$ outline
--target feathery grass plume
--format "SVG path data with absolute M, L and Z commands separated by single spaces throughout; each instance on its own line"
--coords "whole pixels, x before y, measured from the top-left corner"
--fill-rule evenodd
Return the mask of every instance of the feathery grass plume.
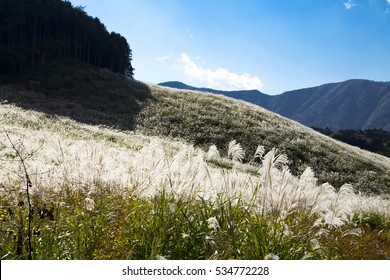
M 305 186 L 307 187 L 314 188 L 317 184 L 317 179 L 313 171 L 310 167 L 307 167 L 303 173 L 301 175 L 299 179 L 299 185 Z
M 353 202 L 353 208 L 355 213 L 375 213 L 380 215 L 388 219 L 390 219 L 390 200 L 381 197 L 375 196 L 377 197 L 369 196 L 369 197 L 361 195 L 356 195 Z
M 312 208 L 317 204 L 322 188 L 317 187 L 317 179 L 314 174 L 314 173 L 310 167 L 307 167 L 300 177 L 297 183 L 299 187 L 299 198 L 300 208 L 309 210 L 314 216 L 315 212 Z M 319 213 L 323 210 L 318 210 Z
M 239 162 L 243 160 L 245 155 L 245 153 L 240 144 L 235 141 L 237 140 L 233 140 L 229 142 L 228 147 L 228 158 L 234 160 L 232 161 L 237 161 Z
M 277 149 L 274 148 L 268 152 L 264 157 L 262 161 L 262 166 L 259 171 L 259 173 L 263 175 L 260 176 L 263 178 L 263 185 L 272 188 L 273 184 L 272 181 L 273 175 L 272 177 L 272 172 L 276 171 L 278 168 L 282 168 L 283 166 L 287 165 L 288 161 L 287 155 L 283 154 L 279 154 Z
M 318 219 L 315 221 L 314 226 L 327 227 L 325 228 L 332 229 L 337 228 L 347 223 L 351 219 L 349 219 L 353 212 L 353 203 L 355 195 L 352 186 L 348 184 L 344 184 L 339 190 L 338 192 L 331 186 L 328 184 L 323 184 L 318 190 L 317 194 L 315 196 L 315 201 L 313 206 L 311 209 L 311 213 L 317 215 Z
M 255 152 L 253 159 L 254 162 L 258 162 L 260 163 L 263 158 L 265 151 L 265 147 L 261 145 L 258 145 L 258 146 Z
M 319 217 L 315 224 L 321 224 L 322 219 L 325 214 L 328 213 L 332 202 L 332 200 L 335 194 L 335 190 L 329 183 L 324 183 L 324 184 L 310 188 L 305 189 L 304 192 L 306 200 L 306 205 L 310 212 L 311 216 Z
M 288 164 L 288 160 L 287 155 L 283 153 L 279 153 L 278 149 L 274 148 L 272 148 L 264 157 L 263 162 L 263 166 L 267 166 L 267 169 L 276 168 L 281 168 L 286 165 Z
M 215 146 L 214 144 L 210 146 L 207 153 L 207 159 L 211 160 L 212 159 L 220 159 L 220 154 L 218 150 L 216 144 Z
M 341 226 L 349 221 L 349 217 L 352 213 L 352 202 L 355 195 L 353 188 L 350 184 L 344 184 L 334 196 L 328 212 L 325 216 L 324 219 L 325 224 L 330 227 L 337 227 Z

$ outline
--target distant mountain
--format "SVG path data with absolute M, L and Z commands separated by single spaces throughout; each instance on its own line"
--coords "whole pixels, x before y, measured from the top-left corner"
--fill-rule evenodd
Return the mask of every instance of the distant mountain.
M 179 82 L 170 82 L 162 83 L 159 85 L 182 89 L 188 89 L 215 93 L 247 101 L 261 106 L 267 109 L 299 122 L 307 126 L 314 127 L 324 128 L 328 127 L 334 130 L 347 129 L 363 129 L 380 128 L 390 131 L 390 82 L 377 82 L 366 80 L 348 80 L 343 82 L 326 84 L 315 87 L 289 91 L 279 95 L 271 96 L 263 93 L 257 90 L 233 91 L 221 91 L 204 88 L 195 88 Z
M 266 104 L 266 108 L 270 110 L 302 123 L 308 126 L 325 128 L 328 127 L 335 130 L 344 129 L 358 129 L 381 128 L 390 131 L 390 82 L 377 82 L 365 80 L 349 80 L 344 82 L 327 84 L 316 87 L 291 91 L 273 97 L 270 103 Z

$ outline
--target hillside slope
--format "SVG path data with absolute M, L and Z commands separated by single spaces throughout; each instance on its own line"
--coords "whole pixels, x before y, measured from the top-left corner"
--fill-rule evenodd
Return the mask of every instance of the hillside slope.
M 256 90 L 248 91 L 221 91 L 205 88 L 196 88 L 177 82 L 168 82 L 162 83 L 159 85 L 182 89 L 187 89 L 220 94 L 238 99 L 247 101 L 260 106 L 311 127 L 330 128 L 334 130 L 347 129 L 360 129 L 381 128 L 390 131 L 390 82 L 377 82 L 366 80 L 349 80 L 343 82 L 326 84 L 315 87 L 295 90 L 286 92 L 279 95 L 271 96 Z
M 0 103 L 0 210 L 4 235 L 0 233 L 0 255 L 5 259 L 122 259 L 126 260 L 167 259 L 267 259 L 271 251 L 281 259 L 386 259 L 390 252 L 389 226 L 390 200 L 383 197 L 355 193 L 348 183 L 336 190 L 328 184 L 318 184 L 313 172 L 308 168 L 296 178 L 288 171 L 286 158 L 273 150 L 261 154 L 259 164 L 246 164 L 216 156 L 216 150 L 206 152 L 186 143 L 142 134 L 83 124 L 66 118 L 23 109 L 13 105 Z M 28 176 L 24 175 L 18 153 L 24 160 Z M 26 177 L 32 179 L 26 189 Z
M 96 69 L 85 64 L 68 64 L 48 66 L 6 85 L 0 86 L 0 102 L 5 103 L 12 103 L 22 108 L 42 112 L 51 117 L 64 116 L 82 123 L 107 126 L 129 131 L 135 130 L 149 135 L 184 140 L 207 150 L 213 144 L 217 145 L 223 156 L 227 156 L 227 146 L 230 141 L 235 140 L 240 143 L 246 152 L 244 161 L 251 161 L 258 145 L 263 145 L 267 151 L 276 148 L 288 155 L 290 171 L 298 176 L 308 167 L 312 168 L 321 183 L 328 182 L 337 188 L 346 183 L 352 183 L 357 190 L 369 193 L 390 193 L 390 159 L 355 148 L 329 138 L 286 118 L 280 116 L 255 105 L 217 95 L 184 90 L 175 90 L 160 86 L 146 85 L 136 81 L 130 80 L 106 70 Z M 233 168 L 229 165 L 224 168 Z
M 180 138 L 206 148 L 213 144 L 226 153 L 226 145 L 233 139 L 242 144 L 246 151 L 246 160 L 250 160 L 258 145 L 263 145 L 267 150 L 275 147 L 287 154 L 290 161 L 289 165 L 294 175 L 300 174 L 309 166 L 313 169 L 320 182 L 328 182 L 337 188 L 347 182 L 355 185 L 357 189 L 366 192 L 389 192 L 390 180 L 390 159 L 339 142 L 314 131 L 295 122 L 255 105 L 218 95 L 184 90 L 179 90 L 158 86 L 150 86 L 153 97 L 142 110 L 137 120 L 138 128 L 145 133 L 153 135 L 162 135 L 174 138 Z
M 151 95 L 147 85 L 129 79 L 122 75 L 109 70 L 94 67 L 89 64 L 67 59 L 48 63 L 29 72 L 22 76 L 17 76 L 11 79 L 6 83 L 0 84 L 0 100 L 15 104 L 25 109 L 30 109 L 42 112 L 46 114 L 69 117 L 79 122 L 96 125 L 104 125 L 120 129 L 129 130 L 134 128 L 134 118 L 141 109 L 142 105 Z

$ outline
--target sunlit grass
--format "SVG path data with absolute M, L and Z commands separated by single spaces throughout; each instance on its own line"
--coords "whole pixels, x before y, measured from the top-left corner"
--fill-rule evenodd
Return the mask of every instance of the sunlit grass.
M 4 133 L 0 135 L 0 259 L 24 259 L 28 258 L 27 231 L 31 230 L 32 259 L 263 259 L 276 257 L 280 259 L 384 259 L 390 256 L 390 201 L 384 197 L 369 197 L 355 192 L 353 186 L 345 184 L 336 188 L 318 181 L 310 167 L 296 175 L 289 171 L 290 160 L 283 151 L 270 146 L 262 147 L 263 143 L 255 143 L 252 155 L 237 141 L 219 149 L 211 144 L 207 152 L 188 143 L 84 125 L 59 117 L 54 118 L 38 113 L 3 104 L 0 108 L 2 116 L 0 123 L 22 154 L 28 156 L 26 162 L 32 182 L 31 197 L 33 213 L 29 230 L 28 204 L 25 193 L 25 179 L 15 152 Z M 240 162 L 243 153 L 251 159 L 245 163 Z M 369 241 L 369 250 L 363 250 Z
M 119 193 L 111 187 L 102 185 L 92 197 L 84 187 L 70 186 L 63 186 L 64 192 L 55 195 L 45 192 L 33 197 L 35 213 L 33 219 L 32 239 L 33 259 L 217 259 L 264 259 L 271 253 L 282 259 L 385 259 L 390 253 L 389 225 L 383 220 L 373 228 L 367 224 L 361 224 L 361 231 L 348 233 L 356 225 L 350 224 L 322 231 L 313 227 L 314 218 L 307 212 L 291 213 L 283 219 L 250 210 L 241 202 L 226 200 L 217 205 L 213 202 L 191 198 L 173 197 L 163 192 L 148 198 L 141 198 L 134 194 L 132 189 L 122 189 Z M 2 259 L 22 259 L 27 258 L 25 234 L 27 209 L 25 204 L 20 206 L 22 201 L 11 201 L 2 198 L 0 253 Z M 53 218 L 42 214 L 45 209 L 53 212 Z
M 252 104 L 224 97 L 219 95 L 154 86 L 150 86 L 153 98 L 149 100 L 148 105 L 143 108 L 137 118 L 138 129 L 144 133 L 151 135 L 160 135 L 182 139 L 206 150 L 214 143 L 223 157 L 228 157 L 228 143 L 234 140 L 241 144 L 244 151 L 243 161 L 247 162 L 251 160 L 257 146 L 262 145 L 268 150 L 276 148 L 286 154 L 289 159 L 289 169 L 295 176 L 299 176 L 307 167 L 312 167 L 320 183 L 329 183 L 337 189 L 345 183 L 351 183 L 359 191 L 377 194 L 390 193 L 390 179 L 388 175 L 390 171 L 390 159 L 382 156 L 364 151 L 324 136 L 311 129 Z

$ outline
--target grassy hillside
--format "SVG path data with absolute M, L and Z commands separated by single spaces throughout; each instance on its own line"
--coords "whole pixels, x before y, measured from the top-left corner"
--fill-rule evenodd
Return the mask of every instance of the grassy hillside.
M 268 151 L 274 147 L 287 154 L 291 171 L 296 175 L 301 174 L 307 167 L 311 167 L 321 183 L 328 182 L 337 188 L 346 183 L 352 183 L 358 191 L 377 193 L 390 193 L 390 159 L 349 146 L 324 136 L 311 129 L 254 105 L 216 95 L 154 86 L 150 86 L 152 97 L 137 118 L 138 128 L 142 131 L 151 135 L 162 135 L 189 141 L 204 148 L 214 144 L 226 154 L 226 149 L 228 142 L 235 140 L 243 146 L 246 151 L 245 160 L 249 161 L 254 153 L 257 146 L 262 144 Z
M 129 130 L 134 128 L 134 118 L 140 110 L 144 101 L 151 97 L 148 85 L 130 80 L 124 76 L 105 69 L 96 68 L 84 63 L 72 60 L 58 60 L 35 69 L 22 76 L 6 77 L 1 80 L 0 95 L 0 100 L 15 104 L 26 109 L 31 109 L 52 115 L 65 116 L 77 121 L 89 124 L 104 125 L 120 129 Z
M 214 93 L 246 101 L 255 104 L 310 127 L 331 128 L 336 130 L 345 129 L 360 129 L 381 128 L 385 130 L 389 130 L 389 125 L 390 83 L 356 79 L 342 82 L 326 84 L 320 86 L 289 91 L 278 95 L 268 95 L 256 90 L 227 91 L 223 91 L 206 88 L 197 88 L 175 81 L 160 83 L 160 85 L 178 89 L 183 89 Z
M 145 85 L 105 71 L 83 66 L 75 70 L 70 64 L 61 66 L 62 72 L 34 76 L 0 86 L 0 259 L 260 259 L 269 258 L 292 259 L 386 259 L 390 254 L 390 205 L 387 186 L 389 159 L 341 144 L 312 130 L 255 106 L 218 96 Z M 334 187 L 322 181 L 337 178 Z M 355 185 L 361 190 L 368 193 L 357 194 Z M 353 185 L 346 184 L 349 179 L 357 182 Z M 383 194 L 379 196 L 367 196 L 374 192 Z
M 298 177 L 292 176 L 287 167 L 287 158 L 273 150 L 267 152 L 257 150 L 259 164 L 242 164 L 234 160 L 218 156 L 217 148 L 203 151 L 183 142 L 82 124 L 64 117 L 56 117 L 33 111 L 29 111 L 3 103 L 0 107 L 0 124 L 2 128 L 0 145 L 0 259 L 7 259 L 38 259 L 262 259 L 267 258 L 300 259 L 385 259 L 390 253 L 390 202 L 384 198 L 356 195 L 350 185 L 343 185 L 338 192 L 328 184 L 320 185 L 309 167 Z M 229 158 L 238 158 L 242 150 L 230 142 Z M 23 170 L 22 158 L 28 172 Z
M 127 79 L 108 70 L 94 68 L 88 65 L 69 60 L 58 63 L 53 63 L 37 69 L 0 87 L 0 100 L 15 104 L 22 108 L 35 110 L 51 115 L 64 116 L 86 124 L 103 125 L 123 130 L 132 130 L 136 128 L 146 134 L 181 139 L 204 149 L 214 144 L 226 156 L 229 141 L 235 140 L 240 143 L 246 152 L 244 162 L 250 161 L 258 145 L 264 146 L 267 151 L 275 147 L 288 156 L 290 169 L 294 175 L 299 175 L 308 167 L 312 167 L 321 184 L 327 182 L 338 188 L 345 183 L 352 183 L 357 190 L 367 193 L 390 193 L 390 160 L 386 158 L 344 145 L 285 118 L 253 105 L 216 95 L 183 90 L 177 90 L 156 86 L 148 86 L 139 82 Z

